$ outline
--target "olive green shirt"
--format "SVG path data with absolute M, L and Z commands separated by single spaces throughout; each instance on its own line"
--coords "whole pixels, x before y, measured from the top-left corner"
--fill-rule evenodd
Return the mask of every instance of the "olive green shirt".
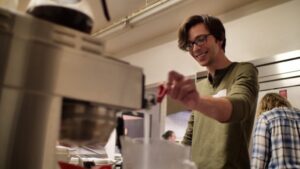
M 191 146 L 191 153 L 192 159 L 196 164 L 199 169 L 246 169 L 250 168 L 250 161 L 248 151 L 248 146 L 251 135 L 255 114 L 259 88 L 257 76 L 258 76 L 258 70 L 250 63 L 233 63 L 225 69 L 220 70 L 216 70 L 214 78 L 208 75 L 208 78 L 206 78 L 197 82 L 197 88 L 200 94 L 201 95 L 205 96 L 209 95 L 215 97 L 225 97 L 229 99 L 233 107 L 232 114 L 229 121 L 225 123 L 221 123 L 199 112 L 195 111 L 192 112 L 184 138 L 182 143 Z

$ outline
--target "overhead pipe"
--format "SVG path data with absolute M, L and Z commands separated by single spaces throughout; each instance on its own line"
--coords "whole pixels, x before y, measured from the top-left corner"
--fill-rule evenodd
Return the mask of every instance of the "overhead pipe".
M 124 29 L 130 25 L 138 22 L 156 13 L 175 5 L 179 3 L 185 1 L 183 0 L 162 0 L 147 6 L 147 7 L 120 20 L 104 28 L 97 31 L 92 35 L 99 38 L 103 38 L 115 33 L 116 33 Z

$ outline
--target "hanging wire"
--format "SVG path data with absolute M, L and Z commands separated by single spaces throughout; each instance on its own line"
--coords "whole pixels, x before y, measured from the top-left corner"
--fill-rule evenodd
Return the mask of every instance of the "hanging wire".
M 101 0 L 102 7 L 105 17 L 107 21 L 110 21 L 110 17 L 107 5 L 106 0 Z

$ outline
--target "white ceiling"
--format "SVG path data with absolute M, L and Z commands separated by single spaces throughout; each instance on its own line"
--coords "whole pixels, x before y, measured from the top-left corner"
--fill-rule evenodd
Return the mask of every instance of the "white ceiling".
M 124 17 L 142 9 L 160 0 L 106 0 L 107 5 L 108 9 L 111 19 L 112 20 L 108 22 L 105 18 L 103 12 L 101 2 L 101 0 L 77 0 L 79 5 L 83 3 L 81 2 L 87 1 L 90 5 L 94 15 L 95 24 L 94 28 L 94 32 L 105 27 Z M 19 0 L 18 10 L 25 12 L 29 3 L 31 0 L 23 0 Z M 32 0 L 33 1 L 37 4 L 49 3 L 52 1 L 57 1 L 58 3 L 61 1 L 69 1 L 67 0 Z
M 187 17 L 194 14 L 201 14 L 220 15 L 242 7 L 263 0 L 106 0 L 109 13 L 113 21 L 107 22 L 105 19 L 101 5 L 100 0 L 88 0 L 91 5 L 95 18 L 95 24 L 93 30 L 93 35 L 103 41 L 105 45 L 105 50 L 109 55 L 120 58 L 137 51 L 139 46 L 144 43 L 152 40 L 158 37 L 175 32 L 182 21 Z M 29 0 L 19 0 L 19 9 L 24 12 Z M 283 0 L 264 0 L 263 1 L 275 2 Z M 175 39 L 177 36 L 171 36 Z M 127 19 L 123 19 L 126 17 L 127 15 Z
M 101 39 L 105 42 L 105 48 L 108 53 L 113 56 L 118 57 L 123 57 L 130 53 L 126 51 L 134 51 L 133 47 L 134 48 L 139 45 L 160 36 L 176 31 L 181 22 L 187 17 L 194 14 L 202 14 L 219 15 L 235 9 L 253 2 L 256 0 L 170 0 L 164 3 L 171 6 L 166 7 L 161 10 L 157 10 L 152 14 L 137 21 L 128 20 L 126 25 L 125 22 L 114 28 L 118 31 L 111 31 L 114 33 L 105 34 L 107 33 L 100 34 L 94 33 L 95 36 Z M 158 5 L 157 9 L 161 7 Z M 111 11 L 112 14 L 115 11 Z

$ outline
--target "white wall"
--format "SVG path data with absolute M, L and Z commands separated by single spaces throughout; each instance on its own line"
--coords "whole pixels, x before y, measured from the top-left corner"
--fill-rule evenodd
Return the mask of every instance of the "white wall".
M 250 60 L 263 57 L 267 57 L 292 50 L 300 49 L 300 4 L 300 0 L 293 0 L 295 1 L 288 2 L 247 16 L 224 24 L 226 28 L 228 40 L 227 53 L 230 58 L 234 60 Z
M 292 50 L 300 49 L 300 0 L 294 0 L 250 14 L 224 23 L 227 33 L 227 41 L 226 54 L 232 61 L 246 61 L 264 57 L 272 56 L 276 54 Z M 196 72 L 206 70 L 196 64 L 189 54 L 181 51 L 177 47 L 177 40 L 173 40 L 168 42 L 131 55 L 122 59 L 143 68 L 146 76 L 146 84 L 152 84 L 166 80 L 167 74 L 170 70 L 176 70 L 186 75 L 191 75 Z M 229 12 L 231 13 L 220 15 L 221 18 L 232 16 L 235 11 Z M 243 10 L 238 10 L 237 8 L 235 15 L 242 15 Z M 156 39 L 160 39 L 163 37 L 159 37 Z

